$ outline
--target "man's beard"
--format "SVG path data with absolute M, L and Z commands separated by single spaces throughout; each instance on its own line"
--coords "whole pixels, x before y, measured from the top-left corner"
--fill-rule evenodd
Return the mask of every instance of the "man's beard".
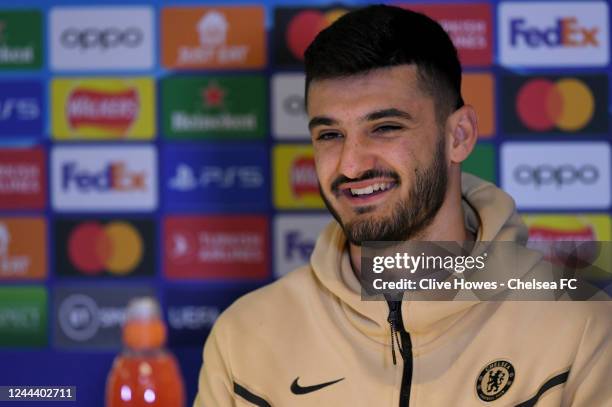
M 410 190 L 407 198 L 399 201 L 392 210 L 389 216 L 376 219 L 359 220 L 348 223 L 344 223 L 338 213 L 333 207 L 321 190 L 321 195 L 329 211 L 342 227 L 349 242 L 355 245 L 361 246 L 362 242 L 373 241 L 405 241 L 416 236 L 426 228 L 432 222 L 444 201 L 448 182 L 447 171 L 447 165 L 445 159 L 445 139 L 440 134 L 432 164 L 423 170 L 416 169 L 414 187 Z M 401 181 L 397 173 L 388 171 L 370 170 L 354 181 L 360 181 L 377 177 L 392 177 L 398 183 L 397 187 L 401 187 Z M 349 180 L 341 177 L 332 184 L 332 191 L 336 190 L 338 185 Z M 374 209 L 373 207 L 364 207 L 356 210 L 358 214 L 366 213 Z

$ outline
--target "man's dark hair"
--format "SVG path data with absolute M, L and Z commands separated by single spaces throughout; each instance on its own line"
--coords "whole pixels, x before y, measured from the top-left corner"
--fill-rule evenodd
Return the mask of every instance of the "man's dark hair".
M 438 23 L 423 14 L 397 7 L 382 5 L 374 5 L 347 13 L 317 35 L 305 52 L 305 63 L 306 81 L 305 96 L 308 97 L 308 87 L 313 80 L 338 78 L 365 73 L 374 69 L 413 63 L 417 68 L 418 81 L 421 90 L 434 99 L 438 124 L 442 125 L 450 113 L 464 105 L 461 95 L 461 68 L 456 49 L 448 35 Z

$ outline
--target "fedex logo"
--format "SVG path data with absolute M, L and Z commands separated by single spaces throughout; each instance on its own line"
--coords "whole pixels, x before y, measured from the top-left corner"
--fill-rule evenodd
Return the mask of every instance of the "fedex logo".
M 276 277 L 280 277 L 285 274 L 299 267 L 309 263 L 310 256 L 314 249 L 318 237 L 323 229 L 329 224 L 332 219 L 331 215 L 323 213 L 319 214 L 285 215 L 279 215 L 275 218 L 274 225 L 274 257 L 275 265 L 274 272 Z
M 62 166 L 62 188 L 66 190 L 72 187 L 85 191 L 94 190 L 99 191 L 118 190 L 116 191 L 146 190 L 146 173 L 142 172 L 131 172 L 127 167 L 126 163 L 118 161 L 110 163 L 106 167 L 99 171 L 89 171 L 78 167 L 78 163 L 73 161 L 67 163 Z
M 154 210 L 157 206 L 157 183 L 156 179 L 157 169 L 156 151 L 154 146 L 147 145 L 143 146 L 63 146 L 53 148 L 51 152 L 51 180 L 52 204 L 55 210 L 77 211 L 141 211 Z
M 310 239 L 305 236 L 298 230 L 292 230 L 287 232 L 284 241 L 285 245 L 284 254 L 285 258 L 292 261 L 295 260 L 307 262 L 314 248 L 315 243 L 314 240 Z
M 598 26 L 589 28 L 581 26 L 575 17 L 558 18 L 555 25 L 549 28 L 543 29 L 533 26 L 529 26 L 524 18 L 512 19 L 510 23 L 511 31 L 511 45 L 516 47 L 521 39 L 529 47 L 549 46 L 550 47 L 597 47 L 599 43 L 597 36 L 599 30 Z
M 549 2 L 502 2 L 499 7 L 498 46 L 501 65 L 510 66 L 539 67 L 559 66 L 563 67 L 594 66 L 606 66 L 609 60 L 609 40 L 608 4 L 602 1 L 586 1 L 582 2 L 565 2 L 561 3 Z

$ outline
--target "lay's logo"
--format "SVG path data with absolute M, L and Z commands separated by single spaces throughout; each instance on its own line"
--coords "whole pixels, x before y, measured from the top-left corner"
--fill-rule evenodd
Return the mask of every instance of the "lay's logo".
M 125 134 L 138 116 L 140 105 L 137 89 L 131 88 L 124 91 L 114 92 L 107 92 L 83 89 L 77 89 L 69 95 L 66 112 L 70 127 L 76 130 L 88 128 L 106 128 L 109 132 L 117 134 Z
M 314 160 L 312 156 L 300 156 L 293 163 L 291 174 L 291 184 L 293 194 L 297 199 L 309 194 L 319 194 L 318 183 Z
M 502 2 L 499 7 L 499 15 L 498 34 L 501 65 L 534 67 L 565 66 L 606 66 L 609 60 L 609 39 L 608 4 L 602 1 L 586 1 L 582 2 Z
M 155 133 L 155 94 L 153 81 L 147 78 L 103 79 L 57 79 L 52 82 L 52 130 L 54 138 L 62 140 L 101 139 L 152 139 Z
M 540 226 L 535 226 L 529 229 L 529 239 L 533 241 L 548 241 L 552 240 L 587 241 L 596 240 L 596 236 L 595 232 L 591 226 L 587 225 L 575 229 L 565 230 L 560 230 L 552 227 Z
M 312 147 L 311 145 L 301 145 L 294 144 L 290 145 L 275 145 L 273 152 L 274 198 L 274 204 L 279 209 L 316 209 L 325 207 L 320 195 Z
M 608 215 L 592 214 L 563 215 L 551 214 L 540 214 L 538 215 L 524 215 L 523 219 L 528 228 L 529 238 L 528 247 L 542 252 L 546 260 L 558 265 L 576 265 L 576 260 L 579 259 L 595 266 L 593 269 L 580 271 L 588 274 L 588 278 L 596 279 L 609 278 L 609 272 L 601 272 L 609 269 L 612 264 L 612 253 L 607 249 L 611 236 L 611 220 Z

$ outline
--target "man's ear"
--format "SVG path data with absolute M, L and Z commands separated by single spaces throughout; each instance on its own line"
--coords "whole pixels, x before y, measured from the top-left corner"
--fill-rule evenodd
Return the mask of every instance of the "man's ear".
M 447 121 L 447 131 L 449 155 L 451 162 L 456 163 L 461 163 L 470 155 L 477 141 L 478 135 L 478 126 L 476 113 L 471 105 L 464 105 L 450 115 Z

